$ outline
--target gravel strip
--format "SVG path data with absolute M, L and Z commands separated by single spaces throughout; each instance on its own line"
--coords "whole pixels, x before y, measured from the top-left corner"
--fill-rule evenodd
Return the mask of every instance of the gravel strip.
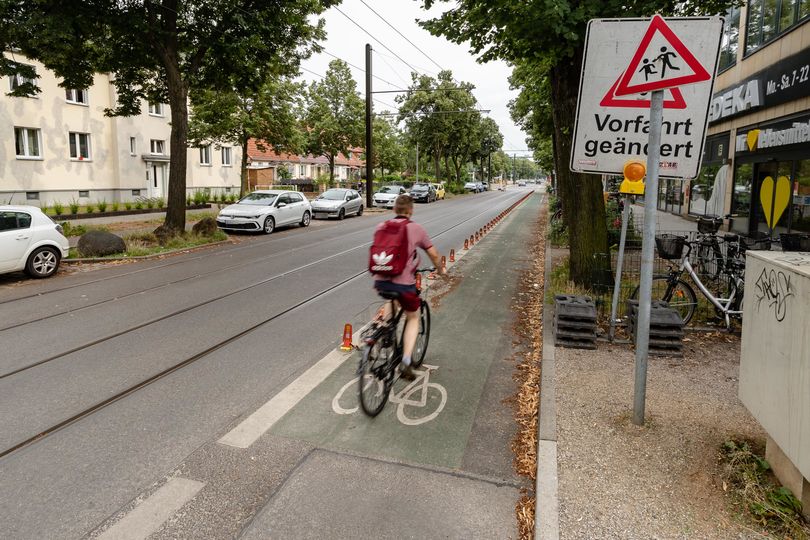
M 646 426 L 640 428 L 631 423 L 633 395 L 634 353 L 631 348 L 600 342 L 596 351 L 556 348 L 560 538 L 640 538 L 726 539 L 763 537 L 737 520 L 719 481 L 717 462 L 719 445 L 728 438 L 764 439 L 765 433 L 737 399 L 740 346 L 739 338 L 723 334 L 689 335 L 682 359 L 650 357 L 647 388 Z

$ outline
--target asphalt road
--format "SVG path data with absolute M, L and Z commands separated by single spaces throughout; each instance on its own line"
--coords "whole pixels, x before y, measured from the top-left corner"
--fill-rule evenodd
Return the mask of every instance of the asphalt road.
M 217 438 L 301 374 L 337 345 L 344 322 L 358 326 L 368 319 L 377 300 L 365 271 L 373 227 L 389 215 L 373 214 L 308 229 L 290 228 L 268 236 L 240 237 L 244 242 L 152 261 L 63 276 L 17 286 L 0 284 L 0 514 L 3 522 L 2 538 L 73 538 L 83 536 L 161 478 L 202 445 Z M 416 207 L 415 219 L 424 225 L 441 252 L 460 247 L 464 239 L 526 193 L 523 189 L 467 196 Z

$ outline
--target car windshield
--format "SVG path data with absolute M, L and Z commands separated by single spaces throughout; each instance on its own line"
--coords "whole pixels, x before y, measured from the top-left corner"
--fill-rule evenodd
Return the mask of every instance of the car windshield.
M 400 186 L 384 186 L 380 189 L 379 193 L 390 193 L 392 194 L 399 193 L 400 189 L 401 189 Z
M 475 183 L 469 182 L 464 185 L 468 186 L 474 186 L 478 185 Z
M 263 193 L 255 192 L 248 195 L 239 201 L 238 204 L 247 205 L 263 206 L 268 205 L 272 205 L 278 195 L 271 193 Z
M 411 191 L 426 191 L 428 190 L 428 186 L 424 185 L 414 185 Z
M 332 200 L 343 200 L 347 192 L 346 190 L 335 189 L 333 190 L 328 190 L 318 197 L 319 199 Z

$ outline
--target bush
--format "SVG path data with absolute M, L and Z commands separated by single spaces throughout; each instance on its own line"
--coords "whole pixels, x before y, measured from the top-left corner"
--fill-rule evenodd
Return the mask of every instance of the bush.
M 106 199 L 102 199 L 97 202 L 97 207 L 98 205 L 99 212 L 106 212 L 107 204 Z
M 112 203 L 111 204 L 111 211 L 116 212 L 119 210 L 119 204 L 118 202 L 114 202 Z
M 60 215 L 63 213 L 64 207 L 60 202 L 56 201 L 55 201 L 53 205 L 53 208 L 55 215 Z
M 143 203 L 141 200 L 137 200 L 135 204 L 135 208 L 136 210 L 140 210 L 143 209 Z
M 227 195 L 227 200 L 229 203 L 233 203 L 236 202 L 237 198 L 237 196 L 235 193 L 231 193 Z
M 157 201 L 157 207 L 160 208 L 165 208 L 166 204 L 164 199 L 162 198 L 158 198 Z
M 133 205 L 132 204 L 131 202 L 126 202 L 125 201 L 124 206 L 127 211 L 131 210 Z
M 145 200 L 145 204 L 147 209 L 151 209 L 154 207 L 155 203 L 154 199 L 150 198 L 148 198 Z
M 191 206 L 193 202 L 192 196 L 189 194 L 187 194 L 186 197 L 186 206 Z
M 80 206 L 78 202 L 74 199 L 73 198 L 69 204 L 69 206 L 71 214 L 77 214 Z
M 199 205 L 201 205 L 207 202 L 207 196 L 205 192 L 201 190 L 195 190 L 193 197 L 194 204 Z
M 80 236 L 86 233 L 87 231 L 86 227 L 82 225 L 73 225 L 69 222 L 66 221 L 61 224 L 63 228 L 64 234 L 67 237 L 76 236 Z

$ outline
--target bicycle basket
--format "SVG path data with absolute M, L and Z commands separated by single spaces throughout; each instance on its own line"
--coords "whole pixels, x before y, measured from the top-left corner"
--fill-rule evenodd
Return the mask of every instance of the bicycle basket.
M 698 232 L 704 234 L 714 234 L 718 232 L 722 223 L 722 219 L 718 217 L 714 216 L 706 216 L 698 218 L 697 223 Z
M 771 249 L 771 240 L 767 233 L 756 231 L 744 238 L 740 237 L 740 251 L 743 253 L 749 250 L 764 250 L 766 251 Z
M 655 242 L 659 257 L 668 260 L 675 260 L 681 258 L 686 241 L 685 238 L 677 235 L 667 234 L 662 234 L 660 235 L 656 235 Z
M 806 251 L 810 251 L 810 235 L 798 233 L 784 233 L 780 235 L 780 241 L 783 251 L 787 252 Z

